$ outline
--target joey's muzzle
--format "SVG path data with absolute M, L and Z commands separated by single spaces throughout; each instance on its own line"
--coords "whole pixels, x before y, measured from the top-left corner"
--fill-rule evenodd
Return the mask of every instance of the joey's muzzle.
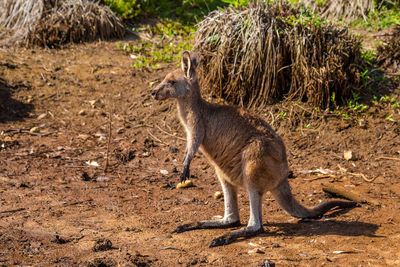
M 152 97 L 157 100 L 161 99 L 160 98 L 160 91 L 162 88 L 161 84 L 160 86 L 159 84 L 151 93 Z

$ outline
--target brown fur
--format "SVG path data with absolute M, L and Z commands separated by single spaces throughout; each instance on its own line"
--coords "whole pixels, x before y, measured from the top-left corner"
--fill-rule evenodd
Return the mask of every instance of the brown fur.
M 354 206 L 354 202 L 334 201 L 327 202 L 311 209 L 305 208 L 293 198 L 288 181 L 288 165 L 285 146 L 280 136 L 262 119 L 241 108 L 214 104 L 208 102 L 201 98 L 200 90 L 195 69 L 198 60 L 196 55 L 185 52 L 182 59 L 182 68 L 168 74 L 162 83 L 156 87 L 152 94 L 157 99 L 176 98 L 178 103 L 178 115 L 187 133 L 187 144 L 181 176 L 181 182 L 189 176 L 189 165 L 196 151 L 200 149 L 216 170 L 217 175 L 223 187 L 225 196 L 225 216 L 223 220 L 217 221 L 206 221 L 180 226 L 174 231 L 179 232 L 202 228 L 208 228 L 225 227 L 237 224 L 239 219 L 236 194 L 238 186 L 245 188 L 249 193 L 251 209 L 251 217 L 247 228 L 232 232 L 213 241 L 210 246 L 224 245 L 234 241 L 237 237 L 250 236 L 263 231 L 261 216 L 261 197 L 267 190 L 271 192 L 285 211 L 293 216 L 301 218 L 318 217 L 333 207 L 347 207 Z

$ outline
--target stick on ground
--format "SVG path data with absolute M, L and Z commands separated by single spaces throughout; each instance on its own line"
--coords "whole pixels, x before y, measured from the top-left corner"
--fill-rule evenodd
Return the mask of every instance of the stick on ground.
M 359 203 L 365 203 L 370 205 L 375 206 L 379 205 L 379 201 L 378 203 L 377 201 L 361 195 L 351 190 L 330 185 L 324 185 L 322 189 L 325 192 L 333 195 L 339 197 L 343 198 Z

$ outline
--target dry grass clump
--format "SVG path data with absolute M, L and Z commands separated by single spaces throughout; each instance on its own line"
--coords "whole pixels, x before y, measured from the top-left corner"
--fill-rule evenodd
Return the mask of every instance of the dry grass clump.
M 397 26 L 394 30 L 391 38 L 388 43 L 378 47 L 377 61 L 380 66 L 393 72 L 400 72 L 400 26 Z
M 369 12 L 374 10 L 374 0 L 327 0 L 320 4 L 317 3 L 321 1 L 311 0 L 302 0 L 300 2 L 311 8 L 315 12 L 319 14 L 324 18 L 348 21 L 352 21 L 358 18 L 366 19 Z
M 117 37 L 122 37 L 125 32 L 124 26 L 109 8 L 87 0 L 0 0 L 0 9 L 6 11 L 0 15 L 0 45 L 10 45 L 19 44 L 29 46 L 37 45 L 41 46 L 56 47 L 69 42 L 78 42 L 98 40 L 104 40 Z
M 309 17 L 305 17 L 297 10 L 286 4 L 276 4 L 268 5 L 257 3 L 240 10 L 228 9 L 211 12 L 200 24 L 196 33 L 194 49 L 201 53 L 200 68 L 203 85 L 209 88 L 214 95 L 224 98 L 231 102 L 245 106 L 262 106 L 269 103 L 273 99 L 298 99 L 320 107 L 325 107 L 329 105 L 333 93 L 336 97 L 336 101 L 347 97 L 354 88 L 358 87 L 359 81 L 359 71 L 356 65 L 361 63 L 360 50 L 360 42 L 348 34 L 347 30 L 328 25 L 323 25 Z

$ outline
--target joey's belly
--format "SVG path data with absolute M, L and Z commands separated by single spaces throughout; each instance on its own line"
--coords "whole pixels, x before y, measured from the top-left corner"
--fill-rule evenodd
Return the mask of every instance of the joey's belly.
M 205 146 L 200 146 L 200 150 L 205 156 L 211 165 L 216 169 L 217 175 L 222 176 L 220 177 L 232 184 L 238 186 L 242 186 L 243 184 L 241 164 L 241 157 L 239 153 L 229 153 L 229 152 L 221 154 L 216 153 L 210 153 Z

